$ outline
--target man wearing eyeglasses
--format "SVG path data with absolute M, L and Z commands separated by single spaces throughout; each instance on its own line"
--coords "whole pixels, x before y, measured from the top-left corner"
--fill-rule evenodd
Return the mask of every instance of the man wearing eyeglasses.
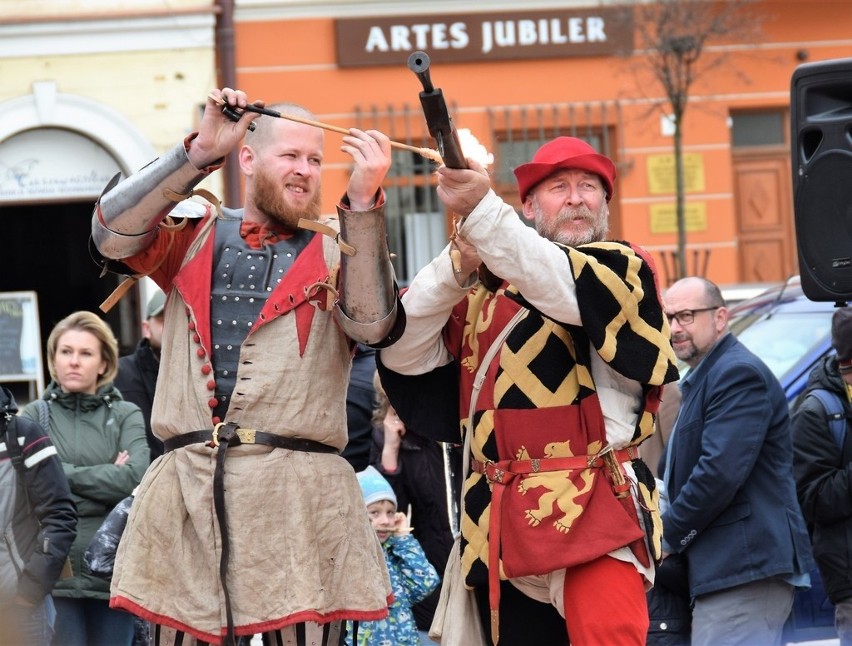
M 704 278 L 688 277 L 675 282 L 664 295 L 665 314 L 671 326 L 671 340 L 676 356 L 691 367 L 681 382 L 682 401 L 667 455 L 666 483 L 670 506 L 663 516 L 664 557 L 673 552 L 683 554 L 688 564 L 690 594 L 694 598 L 692 645 L 780 645 L 783 626 L 791 610 L 795 588 L 810 586 L 808 572 L 813 565 L 806 527 L 797 499 L 792 472 L 792 443 L 789 411 L 785 395 L 775 375 L 728 330 L 729 313 L 718 287 Z

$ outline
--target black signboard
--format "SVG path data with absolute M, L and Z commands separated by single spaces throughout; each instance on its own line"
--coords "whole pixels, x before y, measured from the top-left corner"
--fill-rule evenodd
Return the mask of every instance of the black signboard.
M 43 386 L 41 351 L 41 339 L 39 322 L 37 297 L 35 292 L 0 292 L 0 382 L 34 382 L 32 390 L 41 393 Z

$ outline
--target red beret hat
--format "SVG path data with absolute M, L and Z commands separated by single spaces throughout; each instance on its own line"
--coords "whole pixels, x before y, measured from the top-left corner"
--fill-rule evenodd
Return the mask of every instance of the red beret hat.
M 514 171 L 518 184 L 521 201 L 525 201 L 530 190 L 559 169 L 575 169 L 584 170 L 599 175 L 603 181 L 606 194 L 606 200 L 609 201 L 613 193 L 613 185 L 616 175 L 615 165 L 609 158 L 596 152 L 588 143 L 575 137 L 561 136 L 541 146 L 535 153 L 531 162 L 518 166 Z

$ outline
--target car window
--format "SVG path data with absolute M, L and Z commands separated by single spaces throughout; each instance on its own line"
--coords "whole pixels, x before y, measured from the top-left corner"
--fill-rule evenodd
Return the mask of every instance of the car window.
M 830 333 L 831 313 L 797 312 L 799 313 L 779 313 L 766 317 L 745 317 L 731 321 L 730 327 L 739 340 L 763 360 L 780 381 L 792 367 L 804 357 L 815 353 L 826 337 Z

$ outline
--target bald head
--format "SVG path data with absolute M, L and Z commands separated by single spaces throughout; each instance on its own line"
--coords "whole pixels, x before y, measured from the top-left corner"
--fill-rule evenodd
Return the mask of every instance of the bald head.
M 681 279 L 674 283 L 664 294 L 664 310 L 670 325 L 672 346 L 677 357 L 692 367 L 697 365 L 721 337 L 727 333 L 728 312 L 720 290 L 717 285 L 704 278 L 695 276 Z
M 287 231 L 297 231 L 299 219 L 318 219 L 321 206 L 321 173 L 324 151 L 324 131 L 318 127 L 283 118 L 265 116 L 253 122 L 258 125 L 255 131 L 247 133 L 239 154 L 240 167 L 245 177 L 245 204 L 244 219 L 248 222 L 275 222 Z M 275 105 L 271 108 L 284 115 L 291 115 L 313 120 L 313 114 L 297 104 L 284 103 Z
M 250 146 L 256 150 L 260 150 L 277 141 L 280 135 L 276 133 L 276 126 L 282 121 L 289 123 L 297 123 L 289 120 L 266 116 L 255 120 L 255 129 L 246 133 L 245 144 Z M 283 115 L 290 115 L 301 118 L 315 121 L 316 117 L 310 110 L 296 103 L 285 102 L 267 106 L 268 109 L 273 110 Z M 320 134 L 324 131 L 317 129 Z

